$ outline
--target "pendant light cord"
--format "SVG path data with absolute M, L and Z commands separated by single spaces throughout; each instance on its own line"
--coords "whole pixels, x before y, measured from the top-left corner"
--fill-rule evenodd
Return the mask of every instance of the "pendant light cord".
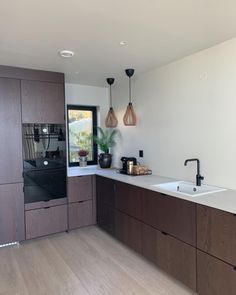
M 129 103 L 131 103 L 131 79 L 129 76 Z
M 110 108 L 112 108 L 112 97 L 111 84 L 110 87 Z

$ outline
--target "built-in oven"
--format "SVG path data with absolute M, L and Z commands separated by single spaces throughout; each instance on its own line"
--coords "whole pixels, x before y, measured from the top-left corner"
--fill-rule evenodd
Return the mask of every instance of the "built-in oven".
M 30 203 L 42 201 L 48 201 L 54 199 L 66 197 L 66 153 L 65 130 L 65 126 L 61 124 L 23 124 L 23 163 L 24 189 L 25 203 Z

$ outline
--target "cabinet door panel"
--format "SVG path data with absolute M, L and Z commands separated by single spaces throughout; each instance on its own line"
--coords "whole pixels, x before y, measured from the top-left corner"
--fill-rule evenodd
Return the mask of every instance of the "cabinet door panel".
M 164 234 L 157 230 L 147 225 L 143 224 L 143 233 L 142 237 L 143 249 L 143 254 L 145 257 L 153 262 L 165 271 L 176 278 L 182 282 L 190 288 L 196 291 L 196 250 L 195 248 L 168 235 Z
M 158 209 L 158 220 L 159 224 L 158 226 L 160 230 L 168 233 L 181 240 L 194 246 L 196 246 L 196 206 L 194 203 L 179 199 L 174 197 L 163 195 L 162 198 L 159 198 L 160 201 Z
M 64 124 L 65 103 L 64 96 L 64 84 L 45 82 L 37 81 L 21 80 L 22 111 L 22 119 L 23 123 L 53 123 Z
M 83 201 L 92 199 L 93 195 L 93 185 L 92 176 L 79 176 L 77 177 L 69 177 L 68 180 L 68 199 L 69 203 L 74 202 Z
M 0 136 L 1 140 L 0 149 L 0 184 L 22 182 L 23 161 L 22 158 L 22 142 L 21 119 L 20 89 L 20 81 L 12 79 L 0 78 Z
M 160 202 L 160 198 L 164 197 L 163 196 L 156 192 L 148 190 L 144 189 L 146 190 L 143 190 L 143 202 L 142 221 L 149 225 L 150 225 L 156 228 L 157 230 L 159 227 L 159 222 L 158 218 Z
M 21 241 L 25 239 L 24 221 L 24 203 L 23 188 L 23 184 L 18 183 L 15 184 L 0 185 L 0 244 L 10 243 L 16 241 Z
M 142 203 L 142 188 L 126 184 L 126 183 L 119 182 L 115 182 L 115 208 L 127 214 L 140 220 L 142 217 L 141 209 Z
M 99 226 L 109 233 L 114 236 L 115 234 L 115 213 L 114 209 L 105 203 L 102 202 L 98 202 L 97 205 L 97 222 Z
M 67 205 L 60 205 L 62 206 L 49 207 L 33 210 L 27 211 L 25 212 L 26 228 L 26 239 L 30 239 L 51 234 L 59 232 L 66 231 L 67 229 Z
M 207 207 L 208 206 L 197 205 L 197 244 L 198 248 L 223 260 L 236 266 L 236 215 L 232 214 L 219 210 Z
M 225 263 L 220 260 L 198 250 L 197 253 L 197 290 L 200 295 L 235 295 L 236 289 L 236 270 L 231 266 Z
M 134 250 L 140 253 L 142 252 L 142 223 L 139 221 L 117 210 L 115 212 L 115 236 L 121 241 L 130 247 Z
M 113 208 L 114 208 L 115 199 L 114 194 L 114 180 L 109 179 L 104 177 L 97 176 L 96 178 L 97 196 L 98 202 L 102 202 L 105 203 Z
M 196 248 L 193 247 L 170 236 L 157 231 L 157 265 L 161 268 L 168 273 L 172 275 L 177 279 L 193 290 L 196 290 Z
M 90 201 L 84 201 L 71 204 L 69 204 L 69 229 L 75 229 L 80 227 L 87 226 L 93 224 L 92 213 L 92 201 L 88 200 Z

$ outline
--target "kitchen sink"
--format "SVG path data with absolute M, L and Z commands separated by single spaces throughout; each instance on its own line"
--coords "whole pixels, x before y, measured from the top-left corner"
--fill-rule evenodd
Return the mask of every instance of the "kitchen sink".
M 167 192 L 172 192 L 194 197 L 210 194 L 225 191 L 226 189 L 214 186 L 205 185 L 197 186 L 194 183 L 182 181 L 178 181 L 176 182 L 172 182 L 161 184 L 156 184 L 152 185 L 152 186 L 160 189 Z

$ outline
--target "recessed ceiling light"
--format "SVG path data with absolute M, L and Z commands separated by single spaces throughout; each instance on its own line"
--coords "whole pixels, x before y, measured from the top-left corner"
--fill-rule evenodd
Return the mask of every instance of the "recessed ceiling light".
M 61 50 L 59 53 L 60 56 L 64 58 L 69 58 L 74 56 L 74 52 L 69 50 Z
M 79 73 L 79 71 L 76 71 L 75 74 L 78 75 Z
M 122 41 L 121 40 L 120 45 L 123 46 L 127 45 L 127 41 Z

